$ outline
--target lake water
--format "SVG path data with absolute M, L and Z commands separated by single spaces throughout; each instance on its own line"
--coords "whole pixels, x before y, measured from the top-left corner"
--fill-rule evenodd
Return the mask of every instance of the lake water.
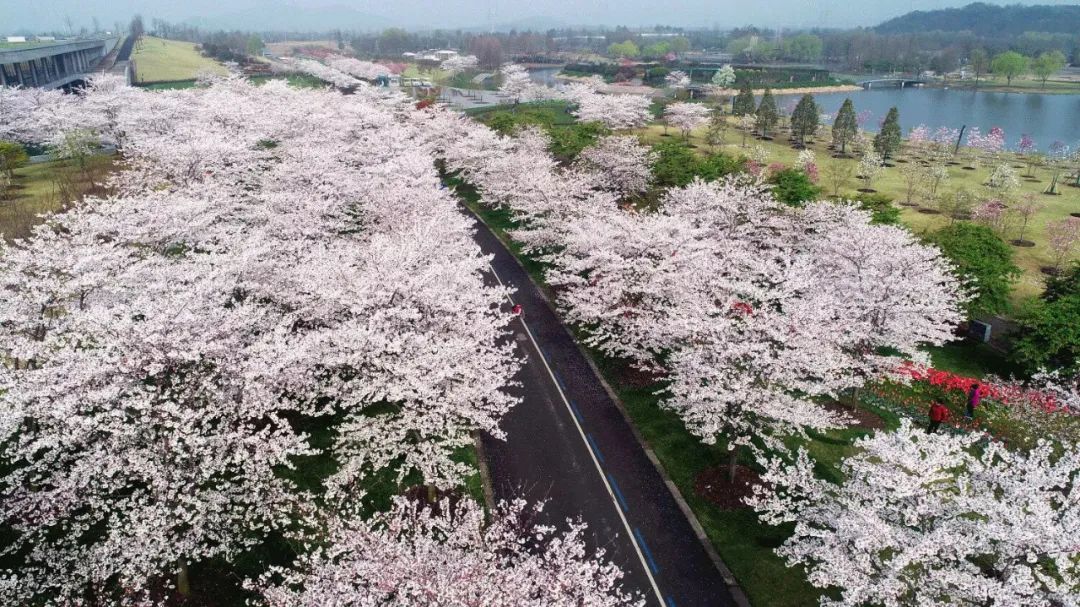
M 875 133 L 891 106 L 896 106 L 899 110 L 902 129 L 905 135 L 914 127 L 924 123 L 932 130 L 943 126 L 958 129 L 965 125 L 979 128 L 984 134 L 995 126 L 1004 129 L 1009 149 L 1015 149 L 1022 134 L 1029 134 L 1040 151 L 1046 151 L 1054 141 L 1060 141 L 1077 149 L 1080 145 L 1080 94 L 1021 94 L 933 88 L 909 88 L 905 89 L 885 89 L 819 94 L 814 96 L 823 113 L 835 115 L 845 98 L 851 97 L 857 112 L 865 118 L 862 128 Z M 554 86 L 559 67 L 530 70 L 533 80 Z M 798 95 L 778 95 L 778 104 L 792 108 L 798 100 Z
M 933 130 L 942 126 L 958 129 L 963 126 L 978 127 L 984 134 L 995 126 L 1004 129 L 1008 146 L 1015 149 L 1022 134 L 1028 134 L 1036 143 L 1039 150 L 1044 151 L 1055 141 L 1060 141 L 1075 147 L 1080 144 L 1080 95 L 1030 94 L 983 92 L 930 88 L 888 89 L 814 95 L 822 112 L 835 115 L 845 98 L 851 97 L 857 112 L 869 112 L 863 127 L 869 131 L 876 131 L 892 105 L 898 107 L 902 129 L 906 136 L 910 129 L 924 123 Z M 777 96 L 780 106 L 793 105 L 797 100 L 797 96 Z

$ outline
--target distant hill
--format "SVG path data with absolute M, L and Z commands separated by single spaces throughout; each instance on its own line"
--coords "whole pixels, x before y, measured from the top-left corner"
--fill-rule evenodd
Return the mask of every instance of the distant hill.
M 1026 6 L 1020 5 L 1002 6 L 983 3 L 974 3 L 960 8 L 911 12 L 878 25 L 875 30 L 880 33 L 890 34 L 935 31 L 970 31 L 982 36 L 1015 36 L 1026 32 L 1073 33 L 1080 32 L 1080 5 L 1066 6 L 1052 6 L 1046 5 Z
M 190 24 L 209 30 L 216 29 L 252 31 L 329 31 L 337 29 L 367 31 L 381 30 L 394 24 L 390 19 L 362 12 L 344 5 L 317 7 L 303 7 L 286 0 L 261 0 L 255 7 L 244 10 L 219 13 L 207 12 L 202 16 L 186 20 Z

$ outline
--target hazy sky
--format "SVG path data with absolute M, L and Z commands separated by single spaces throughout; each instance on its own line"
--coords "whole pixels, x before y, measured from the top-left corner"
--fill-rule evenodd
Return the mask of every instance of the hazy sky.
M 567 25 L 664 25 L 733 27 L 747 24 L 794 27 L 823 25 L 844 26 L 871 25 L 905 12 L 963 5 L 970 0 L 568 0 L 108 0 L 0 0 L 0 32 L 65 28 L 65 16 L 70 17 L 77 29 L 97 17 L 104 27 L 119 21 L 126 22 L 133 13 L 141 13 L 148 22 L 153 16 L 173 21 L 232 22 L 241 17 L 254 29 L 273 26 L 263 19 L 281 18 L 294 11 L 308 13 L 308 17 L 324 16 L 339 28 L 378 28 L 390 24 L 408 27 L 468 27 L 540 19 Z M 1075 4 L 1077 0 L 1008 0 L 1007 4 Z

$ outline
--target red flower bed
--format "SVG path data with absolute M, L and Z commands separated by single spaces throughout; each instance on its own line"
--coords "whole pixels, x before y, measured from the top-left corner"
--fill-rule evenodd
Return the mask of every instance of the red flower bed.
M 1053 396 L 1042 391 L 1026 389 L 1016 383 L 998 384 L 918 365 L 909 361 L 902 364 L 897 370 L 897 374 L 904 378 L 908 378 L 950 391 L 958 391 L 967 394 L 973 384 L 979 384 L 980 398 L 989 398 L 1005 405 L 1011 405 L 1022 403 L 1036 406 L 1048 412 L 1063 412 L 1063 407 L 1058 404 Z

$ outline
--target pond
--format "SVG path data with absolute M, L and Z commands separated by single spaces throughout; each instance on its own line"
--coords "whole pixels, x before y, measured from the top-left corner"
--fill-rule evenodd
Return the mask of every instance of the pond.
M 1046 151 L 1054 141 L 1060 141 L 1074 147 L 1080 144 L 1080 94 L 1025 94 L 930 88 L 886 89 L 814 95 L 823 113 L 835 115 L 845 98 L 851 98 L 866 130 L 875 132 L 891 106 L 896 106 L 899 110 L 901 126 L 905 136 L 914 127 L 924 123 L 932 130 L 942 126 L 958 129 L 965 125 L 979 128 L 984 134 L 994 127 L 1000 127 L 1004 130 L 1008 147 L 1015 150 L 1022 134 L 1027 134 L 1034 140 L 1040 151 Z M 794 106 L 798 96 L 780 96 L 776 99 L 781 107 Z
M 905 135 L 914 127 L 924 123 L 932 130 L 943 126 L 958 129 L 965 125 L 969 128 L 978 127 L 984 134 L 994 127 L 1001 127 L 1005 133 L 1008 147 L 1015 150 L 1022 135 L 1027 134 L 1033 139 L 1040 151 L 1046 151 L 1054 141 L 1060 141 L 1077 149 L 1080 145 L 1080 94 L 1054 94 L 983 92 L 955 89 L 925 88 L 854 90 L 846 93 L 825 93 L 815 95 L 815 99 L 830 121 L 846 98 L 851 98 L 865 130 L 875 132 L 891 107 L 896 106 L 899 110 L 902 129 Z M 551 86 L 556 85 L 560 67 L 531 69 L 530 74 L 534 81 Z M 777 95 L 778 104 L 790 111 L 798 101 L 798 95 Z

